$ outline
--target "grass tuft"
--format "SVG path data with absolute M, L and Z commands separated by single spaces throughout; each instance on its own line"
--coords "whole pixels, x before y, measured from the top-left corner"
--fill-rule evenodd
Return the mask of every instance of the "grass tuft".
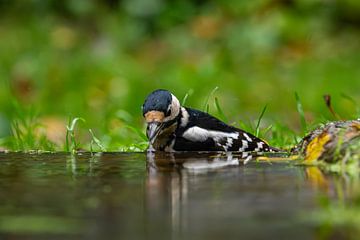
M 300 98 L 297 92 L 295 92 L 295 97 L 297 106 L 297 110 L 299 114 L 300 118 L 300 121 L 303 134 L 305 134 L 307 131 L 307 125 L 305 117 L 305 115 L 302 104 L 300 100 Z
M 66 144 L 66 150 L 67 152 L 71 152 L 73 155 L 77 151 L 79 144 L 76 140 L 75 133 L 75 128 L 79 121 L 85 123 L 85 120 L 82 118 L 76 117 L 78 118 L 75 118 L 71 121 L 69 117 L 69 123 L 66 127 L 67 131 L 66 132 L 66 140 L 65 138 Z
M 13 114 L 12 121 L 10 125 L 11 136 L 7 137 L 8 138 L 2 140 L 4 146 L 12 150 L 28 152 L 29 151 L 37 151 L 39 150 L 52 151 L 55 149 L 55 145 L 47 139 L 46 134 L 42 131 L 42 127 L 38 120 L 38 115 L 34 108 L 30 107 L 26 108 L 19 105 L 17 101 L 13 100 L 12 103 Z

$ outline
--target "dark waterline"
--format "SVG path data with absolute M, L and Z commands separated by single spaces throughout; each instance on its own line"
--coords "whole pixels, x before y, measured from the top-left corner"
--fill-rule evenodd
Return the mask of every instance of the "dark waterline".
M 92 155 L 85 153 L 74 156 L 66 154 L 46 154 L 0 153 L 0 239 L 159 239 L 261 239 L 266 238 L 289 239 L 310 239 L 316 237 L 317 231 L 313 224 L 304 217 L 318 207 L 319 196 L 332 194 L 332 187 L 309 178 L 309 169 L 295 165 L 288 161 L 274 163 L 250 161 L 245 165 L 235 156 L 211 154 L 175 154 L 177 155 L 134 153 L 109 153 Z

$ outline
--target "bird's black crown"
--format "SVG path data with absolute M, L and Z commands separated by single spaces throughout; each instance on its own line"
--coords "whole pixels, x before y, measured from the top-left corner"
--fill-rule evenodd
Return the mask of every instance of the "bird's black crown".
M 149 94 L 144 103 L 142 107 L 143 115 L 144 115 L 148 112 L 153 110 L 163 112 L 166 116 L 169 115 L 169 107 L 171 104 L 172 100 L 172 96 L 170 92 L 166 90 L 160 89 L 158 89 Z

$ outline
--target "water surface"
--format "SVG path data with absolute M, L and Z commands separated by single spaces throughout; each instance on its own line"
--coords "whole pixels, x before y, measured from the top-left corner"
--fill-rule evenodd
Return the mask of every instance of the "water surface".
M 290 239 L 314 239 L 318 233 L 317 227 L 307 217 L 315 209 L 319 207 L 319 198 L 324 195 L 331 196 L 335 192 L 330 175 L 325 180 L 318 170 L 296 165 L 290 161 L 279 161 L 271 162 L 250 160 L 247 156 L 191 153 L 179 154 L 114 153 L 94 154 L 84 153 L 74 156 L 60 153 L 46 154 L 0 153 L 0 239 L 142 239 L 262 239 L 267 238 Z

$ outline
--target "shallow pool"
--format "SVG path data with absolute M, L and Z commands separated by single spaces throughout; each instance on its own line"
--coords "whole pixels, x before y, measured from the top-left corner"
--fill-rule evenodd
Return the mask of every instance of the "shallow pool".
M 84 153 L 73 156 L 65 153 L 45 154 L 0 153 L 0 239 L 176 239 L 293 239 L 312 239 L 318 236 L 318 228 L 311 220 L 311 213 L 318 208 L 322 197 L 337 198 L 333 180 L 338 176 L 324 175 L 316 168 L 299 166 L 290 161 L 257 161 L 246 157 L 227 154 L 185 153 L 181 154 L 111 153 L 96 154 Z

